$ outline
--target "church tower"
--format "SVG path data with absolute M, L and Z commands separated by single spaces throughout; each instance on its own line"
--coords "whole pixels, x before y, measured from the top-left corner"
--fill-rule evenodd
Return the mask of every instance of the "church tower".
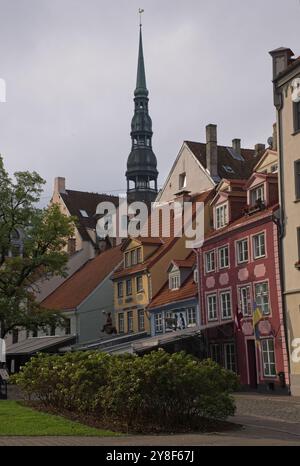
M 143 50 L 142 33 L 142 24 L 140 24 L 139 47 L 137 77 L 136 88 L 134 94 L 134 114 L 131 125 L 131 132 L 132 148 L 127 163 L 127 170 L 126 174 L 127 182 L 127 198 L 129 203 L 137 201 L 149 204 L 155 201 L 157 194 L 157 180 L 158 176 L 157 165 L 157 160 L 152 148 L 152 122 L 148 111 L 149 93 L 147 89 Z

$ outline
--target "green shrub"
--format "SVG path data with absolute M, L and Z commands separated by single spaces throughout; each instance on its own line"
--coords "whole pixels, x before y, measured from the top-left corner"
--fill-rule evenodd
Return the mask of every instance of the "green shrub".
M 233 398 L 229 395 L 237 386 L 237 376 L 209 360 L 201 362 L 193 357 L 184 353 L 169 354 L 163 351 L 157 351 L 143 357 L 128 355 L 112 356 L 97 352 L 69 353 L 63 356 L 55 356 L 39 355 L 26 364 L 15 378 L 16 382 L 27 395 L 36 397 L 45 405 L 81 413 L 89 413 L 101 418 L 119 422 L 131 429 L 145 430 L 150 426 L 160 429 L 175 429 L 179 427 L 190 428 L 200 426 L 203 419 L 224 420 L 235 412 Z

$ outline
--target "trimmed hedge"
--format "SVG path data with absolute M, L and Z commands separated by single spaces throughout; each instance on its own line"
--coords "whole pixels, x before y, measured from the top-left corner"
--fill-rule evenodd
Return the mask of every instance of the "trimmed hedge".
M 204 419 L 223 420 L 235 413 L 234 399 L 229 394 L 239 386 L 236 375 L 222 368 L 210 360 L 201 362 L 193 357 L 184 353 L 169 354 L 161 350 L 142 357 L 130 355 L 110 355 L 98 352 L 77 352 L 59 356 L 40 355 L 30 360 L 14 378 L 16 382 L 27 396 L 36 398 L 46 406 L 62 410 L 67 410 L 84 415 L 89 414 L 99 418 L 121 423 L 129 429 L 144 430 L 145 426 L 155 426 L 160 429 L 167 430 L 185 426 L 186 428 L 199 427 Z

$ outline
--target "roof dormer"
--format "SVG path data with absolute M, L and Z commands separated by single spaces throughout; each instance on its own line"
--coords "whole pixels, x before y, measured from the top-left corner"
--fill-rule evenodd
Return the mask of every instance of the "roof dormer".
M 259 210 L 269 207 L 278 203 L 278 177 L 277 173 L 259 173 L 255 172 L 251 177 L 246 185 L 247 193 L 247 200 L 248 208 L 250 213 Z

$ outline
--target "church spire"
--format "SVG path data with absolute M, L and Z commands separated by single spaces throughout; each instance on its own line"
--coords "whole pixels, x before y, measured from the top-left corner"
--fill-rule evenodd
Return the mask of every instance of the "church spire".
M 149 94 L 147 89 L 143 50 L 142 29 L 142 25 L 140 24 L 138 61 L 136 88 L 134 94 L 134 114 L 131 125 L 131 132 L 132 148 L 127 163 L 127 170 L 126 174 L 127 182 L 127 197 L 130 202 L 139 201 L 149 203 L 154 202 L 157 195 L 157 180 L 158 174 L 156 157 L 152 149 L 152 121 L 148 110 Z M 140 16 L 144 10 L 139 10 Z
M 139 95 L 141 96 L 143 95 L 148 96 L 148 92 L 146 84 L 145 64 L 144 63 L 143 45 L 142 34 L 142 24 L 140 24 L 140 28 L 139 47 L 138 64 L 137 75 L 137 79 L 135 92 L 135 96 Z

